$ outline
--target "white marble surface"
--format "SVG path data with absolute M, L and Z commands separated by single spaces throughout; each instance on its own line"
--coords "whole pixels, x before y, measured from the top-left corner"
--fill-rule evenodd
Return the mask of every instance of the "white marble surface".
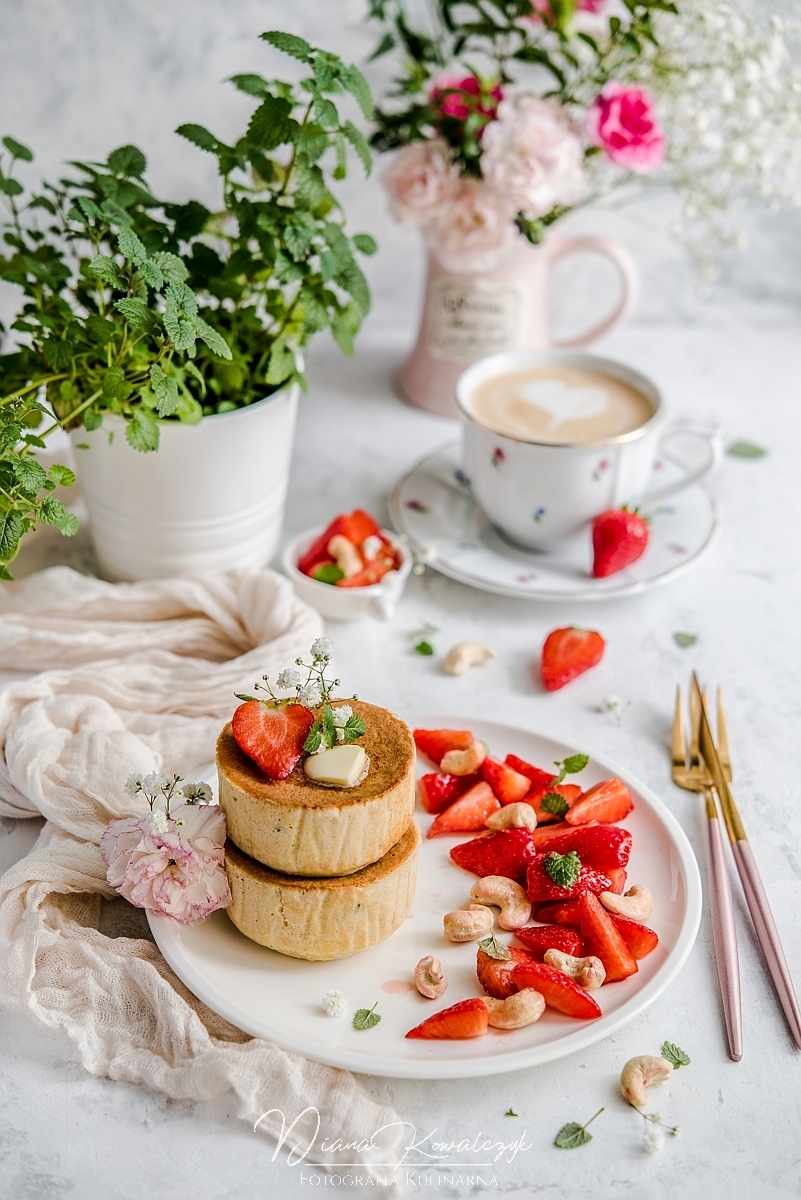
M 667 800 L 702 857 L 703 829 L 699 804 L 669 783 L 667 749 L 674 688 L 694 668 L 726 689 L 738 796 L 796 979 L 801 987 L 801 820 L 798 815 L 801 561 L 798 553 L 801 344 L 798 301 L 799 218 L 754 223 L 757 250 L 730 267 L 710 302 L 701 305 L 679 252 L 622 221 L 589 214 L 582 226 L 610 231 L 633 247 L 644 267 L 643 297 L 631 325 L 607 339 L 602 348 L 651 374 L 664 389 L 672 412 L 718 417 L 732 438 L 749 438 L 769 447 L 770 457 L 754 463 L 728 459 L 714 484 L 723 518 L 719 543 L 697 570 L 663 590 L 606 605 L 532 605 L 473 592 L 433 574 L 414 580 L 391 623 L 333 627 L 341 675 L 354 690 L 392 708 L 422 704 L 468 715 L 478 709 L 609 754 L 627 765 Z M 708 912 L 691 959 L 669 992 L 625 1030 L 577 1057 L 542 1068 L 473 1083 L 411 1083 L 366 1077 L 365 1085 L 423 1133 L 444 1139 L 526 1137 L 532 1147 L 494 1168 L 487 1189 L 463 1171 L 424 1184 L 412 1173 L 407 1194 L 540 1196 L 577 1199 L 756 1200 L 801 1196 L 801 1055 L 792 1049 L 735 884 L 744 993 L 745 1057 L 738 1066 L 727 1059 L 714 973 Z M 179 197 L 214 186 L 202 157 L 166 134 L 183 119 L 204 120 L 225 135 L 243 117 L 243 101 L 217 85 L 230 72 L 263 67 L 266 52 L 253 40 L 260 30 L 283 24 L 356 58 L 369 46 L 357 0 L 246 1 L 234 6 L 215 0 L 73 0 L 68 15 L 56 0 L 6 0 L 1 32 L 5 66 L 0 82 L 5 128 L 39 147 L 47 170 L 64 156 L 96 155 L 125 140 L 139 140 L 150 150 L 156 184 Z M 0 1013 L 0 1196 L 24 1200 L 132 1200 L 142 1196 L 227 1200 L 304 1196 L 313 1185 L 237 1118 L 230 1100 L 187 1105 L 85 1074 L 68 1040 Z M 370 265 L 377 305 L 355 359 L 347 362 L 323 342 L 311 353 L 310 395 L 303 401 L 285 532 L 293 534 L 357 503 L 383 514 L 390 485 L 413 460 L 455 434 L 452 424 L 405 408 L 391 395 L 390 378 L 414 327 L 422 258 L 413 238 L 389 225 L 376 186 L 348 186 L 355 226 L 378 233 L 384 249 Z M 653 1106 L 683 1131 L 655 1158 L 641 1150 L 641 1122 L 616 1095 L 617 1072 L 630 1054 L 656 1051 L 666 1036 L 688 1049 L 694 1062 L 658 1094 Z M 610 647 L 600 668 L 553 696 L 542 693 L 530 673 L 546 631 L 562 623 L 590 624 L 602 631 Z M 439 626 L 438 651 L 467 636 L 490 642 L 501 652 L 498 662 L 456 681 L 441 674 L 441 658 L 419 659 L 409 650 L 409 634 L 424 620 Z M 22 554 L 20 573 L 60 560 L 92 569 L 86 528 L 71 545 L 45 530 Z M 597 276 L 564 273 L 555 305 L 563 324 L 577 323 Z M 551 1147 L 562 1122 L 586 1119 L 603 1104 L 592 1144 L 567 1154 Z M 32 842 L 36 823 L 0 823 L 0 868 L 18 859 Z M 610 691 L 631 704 L 620 728 L 598 710 Z M 681 651 L 671 638 L 679 630 L 698 634 L 696 647 Z M 335 1189 L 372 1197 L 374 1188 Z

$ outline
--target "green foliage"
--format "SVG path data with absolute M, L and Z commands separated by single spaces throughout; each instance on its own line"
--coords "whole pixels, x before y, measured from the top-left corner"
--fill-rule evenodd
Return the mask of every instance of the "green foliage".
M 662 1057 L 671 1063 L 675 1070 L 690 1064 L 691 1060 L 689 1056 L 679 1047 L 675 1044 L 667 1040 L 663 1042 L 660 1053 Z
M 547 853 L 543 862 L 543 866 L 546 873 L 557 886 L 565 888 L 572 887 L 580 877 L 582 863 L 576 851 L 569 851 L 563 855 L 555 851 Z
M 353 352 L 353 338 L 370 306 L 369 288 L 355 257 L 377 249 L 368 233 L 349 237 L 329 181 L 346 175 L 346 145 L 352 146 L 367 173 L 371 166 L 368 141 L 339 107 L 347 96 L 366 119 L 373 111 L 369 88 L 358 69 L 292 35 L 271 31 L 263 40 L 307 65 L 310 71 L 297 85 L 252 74 L 234 76 L 233 85 L 258 101 L 244 134 L 229 146 L 199 124 L 184 124 L 177 132 L 217 159 L 222 193 L 218 213 L 193 200 L 179 206 L 156 198 L 145 181 L 146 157 L 130 144 L 112 151 L 104 162 L 72 162 L 70 175 L 27 194 L 14 170 L 33 159 L 30 149 L 6 135 L 0 153 L 0 193 L 7 209 L 0 279 L 22 289 L 23 303 L 12 326 L 20 344 L 0 356 L 0 572 L 3 578 L 25 532 L 40 520 L 74 533 L 72 517 L 46 496 L 46 488 L 68 483 L 66 467 L 42 479 L 29 451 L 43 442 L 32 431 L 40 426 L 99 429 L 107 412 L 125 419 L 128 444 L 143 453 L 158 448 L 160 421 L 197 422 L 204 416 L 252 404 L 296 379 L 303 385 L 301 351 L 313 334 L 328 327 L 345 354 Z
M 381 1020 L 380 1014 L 376 1013 L 377 1001 L 371 1009 L 358 1009 L 355 1013 L 352 1022 L 354 1029 L 361 1031 L 367 1030 L 376 1026 Z
M 592 1140 L 592 1135 L 588 1133 L 587 1128 L 605 1109 L 601 1108 L 592 1118 L 583 1125 L 573 1122 L 565 1124 L 558 1132 L 554 1140 L 554 1144 L 557 1148 L 564 1149 L 578 1148 Z
M 567 813 L 569 806 L 565 798 L 556 792 L 552 791 L 545 794 L 541 801 L 541 807 L 543 811 L 563 817 Z

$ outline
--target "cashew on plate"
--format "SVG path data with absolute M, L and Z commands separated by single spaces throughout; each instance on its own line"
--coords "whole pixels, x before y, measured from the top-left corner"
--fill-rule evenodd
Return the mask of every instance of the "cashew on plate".
M 485 826 L 494 831 L 503 830 L 509 828 L 525 828 L 532 832 L 536 827 L 538 818 L 534 807 L 530 804 L 520 801 L 505 805 L 496 812 L 490 815 L 485 822 Z
M 530 920 L 532 906 L 523 888 L 513 880 L 503 876 L 486 876 L 476 881 L 471 888 L 471 899 L 479 904 L 499 907 L 498 925 L 505 930 L 519 929 Z
M 508 1029 L 521 1028 L 537 1021 L 542 1015 L 545 1008 L 545 1001 L 542 995 L 532 988 L 525 988 L 504 1000 L 497 999 L 487 996 L 483 998 L 488 1010 L 488 1024 L 497 1028 Z
M 478 940 L 489 935 L 492 930 L 494 923 L 494 916 L 484 904 L 471 904 L 467 908 L 447 913 L 443 919 L 443 928 L 445 937 L 449 940 L 455 942 L 468 942 Z

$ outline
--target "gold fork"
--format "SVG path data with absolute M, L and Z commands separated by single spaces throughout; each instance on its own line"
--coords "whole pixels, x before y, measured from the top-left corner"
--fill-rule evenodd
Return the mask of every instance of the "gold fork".
M 677 786 L 701 794 L 705 804 L 708 883 L 717 969 L 730 1055 L 732 1061 L 740 1061 L 743 1052 L 742 1035 L 742 1014 L 739 965 L 732 895 L 711 776 L 701 759 L 699 749 L 702 711 L 700 693 L 692 686 L 690 690 L 690 738 L 685 742 L 683 722 L 681 688 L 677 687 L 672 734 L 672 779 Z M 724 773 L 731 779 L 730 756 L 721 694 L 718 688 L 717 721 L 720 758 Z

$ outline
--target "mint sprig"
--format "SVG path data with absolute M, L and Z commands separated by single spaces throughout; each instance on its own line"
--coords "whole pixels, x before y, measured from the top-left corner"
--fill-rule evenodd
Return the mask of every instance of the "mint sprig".
M 667 1040 L 663 1042 L 660 1053 L 662 1057 L 672 1064 L 675 1070 L 690 1064 L 691 1058 L 679 1047 L 675 1044 Z
M 486 938 L 482 940 L 478 943 L 479 948 L 490 957 L 499 961 L 510 961 L 512 956 L 508 947 L 504 944 L 498 941 L 493 933 Z
M 587 1143 L 592 1140 L 592 1135 L 588 1133 L 587 1127 L 604 1111 L 603 1107 L 583 1125 L 573 1122 L 565 1124 L 558 1132 L 554 1140 L 554 1144 L 557 1148 L 564 1149 L 576 1148 Z
M 366 733 L 366 726 L 362 717 L 357 714 L 353 714 L 348 719 L 344 727 L 344 741 L 349 744 L 361 737 Z
M 540 803 L 540 807 L 544 812 L 557 815 L 562 817 L 567 813 L 569 806 L 565 798 L 557 792 L 552 791 L 545 794 Z
M 553 764 L 559 768 L 559 773 L 555 779 L 551 781 L 553 785 L 557 785 L 563 782 L 567 775 L 577 774 L 584 770 L 589 761 L 589 756 L 585 754 L 576 754 L 568 756 L 561 762 L 557 761 Z
M 376 1002 L 371 1009 L 362 1008 L 355 1012 L 352 1022 L 353 1028 L 359 1031 L 367 1030 L 376 1026 L 382 1019 L 380 1015 L 375 1012 L 378 1002 Z
M 577 851 L 568 851 L 565 855 L 552 851 L 546 854 L 543 864 L 544 870 L 551 880 L 559 887 L 568 888 L 577 882 L 580 876 L 582 863 Z

